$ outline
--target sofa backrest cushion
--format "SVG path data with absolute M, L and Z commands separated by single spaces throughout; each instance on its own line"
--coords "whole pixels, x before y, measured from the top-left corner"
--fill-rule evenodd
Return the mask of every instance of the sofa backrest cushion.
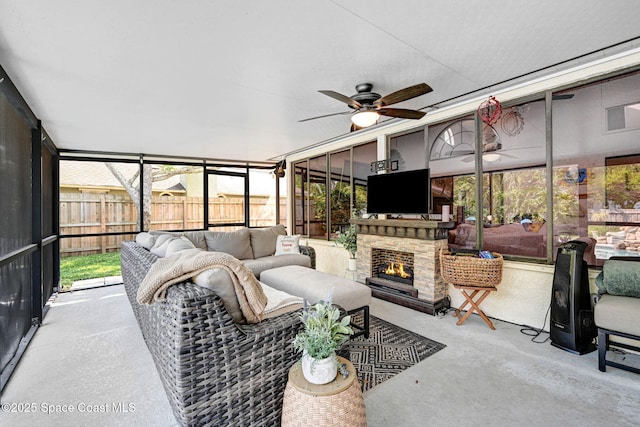
M 275 226 L 263 228 L 255 228 L 249 229 L 251 242 L 251 246 L 253 251 L 253 257 L 257 259 L 257 258 L 274 255 L 276 249 L 277 235 L 286 235 L 286 230 L 284 225 L 280 224 Z
M 236 323 L 243 324 L 247 323 L 243 315 L 238 301 L 236 295 L 233 282 L 228 272 L 221 268 L 211 268 L 200 273 L 191 279 L 197 285 L 208 289 L 212 291 L 222 299 L 225 307 Z
M 165 257 L 166 249 L 170 241 L 176 237 L 169 234 L 161 234 L 156 237 L 154 245 L 151 247 L 150 252 L 159 257 Z
M 135 239 L 136 243 L 148 250 L 152 248 L 155 243 L 157 236 L 158 235 L 153 235 L 147 232 L 142 232 L 137 235 Z
M 191 231 L 180 233 L 192 242 L 196 248 L 201 248 L 199 249 L 207 250 L 207 246 L 205 238 L 205 230 L 199 231 Z
M 161 235 L 167 235 L 175 237 L 180 237 L 184 236 L 192 242 L 196 248 L 207 250 L 207 247 L 204 235 L 205 231 L 204 230 L 181 232 L 174 232 L 164 231 L 152 230 L 147 234 L 150 234 L 156 238 Z
M 183 250 L 190 249 L 194 249 L 195 247 L 191 240 L 184 236 L 178 237 L 170 239 L 165 252 L 165 257 L 168 257 L 174 254 Z
M 194 249 L 195 247 L 191 241 L 185 237 L 181 236 L 177 236 L 169 235 L 168 238 L 163 237 L 156 239 L 156 243 L 150 250 L 150 252 L 159 257 L 167 257 L 172 255 L 182 250 L 189 249 Z
M 602 270 L 595 279 L 599 294 L 607 294 L 619 296 L 640 297 L 640 262 L 636 262 L 610 259 L 605 262 Z
M 224 252 L 229 254 L 240 260 L 247 259 L 253 259 L 254 255 L 252 250 L 249 229 L 244 228 L 230 232 L 223 232 L 205 231 L 204 234 L 208 251 Z

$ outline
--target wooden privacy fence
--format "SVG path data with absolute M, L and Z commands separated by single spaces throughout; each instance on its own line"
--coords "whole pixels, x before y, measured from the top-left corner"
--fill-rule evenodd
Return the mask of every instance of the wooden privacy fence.
M 67 236 L 74 235 L 137 231 L 138 212 L 135 205 L 127 195 L 115 194 L 73 193 L 62 193 L 60 197 L 60 234 Z M 202 229 L 205 225 L 203 207 L 204 199 L 200 197 L 172 196 L 153 196 L 151 206 L 151 230 Z M 132 240 L 132 234 L 123 236 L 96 236 L 60 239 L 61 256 L 85 255 L 118 251 L 123 240 Z M 214 224 L 237 222 L 244 223 L 244 197 L 225 197 L 209 199 L 209 223 Z M 254 196 L 250 197 L 250 226 L 269 226 L 275 224 L 276 214 L 275 197 Z M 286 218 L 286 205 L 281 197 L 280 210 L 281 218 Z

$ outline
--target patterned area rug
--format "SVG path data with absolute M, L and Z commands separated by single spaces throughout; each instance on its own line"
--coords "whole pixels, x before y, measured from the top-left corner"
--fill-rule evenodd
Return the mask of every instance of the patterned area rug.
M 370 315 L 370 336 L 366 340 L 363 335 L 350 342 L 350 358 L 358 373 L 358 378 L 363 387 L 363 392 L 368 390 L 443 349 L 447 346 Z M 361 325 L 361 319 L 356 315 L 353 320 Z

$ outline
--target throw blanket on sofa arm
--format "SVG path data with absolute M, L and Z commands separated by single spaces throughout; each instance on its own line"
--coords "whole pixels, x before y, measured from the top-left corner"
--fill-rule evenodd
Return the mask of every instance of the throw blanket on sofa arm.
M 182 250 L 172 256 L 158 259 L 151 267 L 140 285 L 137 295 L 137 301 L 141 304 L 151 304 L 165 299 L 167 288 L 171 285 L 185 281 L 210 268 L 221 268 L 228 272 L 232 280 L 241 310 L 248 323 L 257 323 L 261 321 L 263 312 L 268 300 L 259 282 L 248 268 L 236 258 L 224 252 L 211 252 L 198 249 Z

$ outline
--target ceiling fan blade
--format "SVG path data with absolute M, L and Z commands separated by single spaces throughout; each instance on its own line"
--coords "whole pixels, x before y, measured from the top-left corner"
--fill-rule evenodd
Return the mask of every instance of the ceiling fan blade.
M 387 95 L 381 98 L 374 102 L 374 105 L 378 106 L 382 106 L 389 105 L 401 102 L 419 96 L 423 95 L 432 91 L 433 89 L 425 83 L 421 83 L 416 85 L 405 88 Z
M 318 116 L 304 119 L 297 121 L 300 122 L 304 122 L 317 119 L 334 116 L 339 115 L 343 115 L 350 114 L 354 113 L 351 111 L 346 111 L 344 112 L 334 113 Z
M 380 114 L 385 116 L 401 118 L 412 119 L 421 119 L 426 113 L 421 111 L 405 109 L 393 108 L 382 108 L 375 110 Z
M 356 125 L 357 124 L 352 123 L 350 128 L 350 132 L 353 132 L 363 129 L 363 128 Z
M 457 157 L 462 156 L 471 155 L 475 153 L 474 150 L 468 150 L 470 149 L 464 150 L 455 150 L 455 149 L 450 153 L 449 157 Z
M 571 93 L 567 93 L 565 94 L 553 94 L 552 96 L 552 100 L 565 100 L 572 99 L 574 96 L 575 95 Z
M 359 102 L 349 97 L 334 91 L 328 90 L 319 90 L 319 92 L 325 95 L 347 104 L 352 108 L 357 109 L 361 108 L 363 106 Z

